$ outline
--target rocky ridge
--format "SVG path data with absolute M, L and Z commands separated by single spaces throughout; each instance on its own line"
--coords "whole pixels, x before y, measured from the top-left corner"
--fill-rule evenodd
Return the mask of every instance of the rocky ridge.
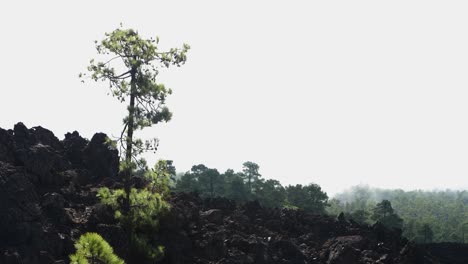
M 127 244 L 124 232 L 114 220 L 112 211 L 97 202 L 96 193 L 100 187 L 120 187 L 118 172 L 119 157 L 117 151 L 107 143 L 105 134 L 97 133 L 88 141 L 75 132 L 66 134 L 63 140 L 56 138 L 52 132 L 41 127 L 27 128 L 23 123 L 17 123 L 12 130 L 0 129 L 0 263 L 68 263 L 68 255 L 74 251 L 73 244 L 84 232 L 98 232 L 112 245 L 119 256 L 132 263 L 126 254 Z M 372 226 L 362 226 L 341 217 L 336 218 L 312 214 L 299 210 L 274 209 L 262 208 L 256 201 L 237 206 L 233 201 L 222 198 L 202 199 L 195 194 L 178 193 L 170 197 L 171 210 L 160 222 L 159 240 L 165 247 L 165 257 L 159 263 L 216 263 L 220 264 L 249 263 L 326 263 L 330 264 L 349 263 L 441 263 L 425 251 L 409 242 L 396 230 L 388 230 L 380 224 Z

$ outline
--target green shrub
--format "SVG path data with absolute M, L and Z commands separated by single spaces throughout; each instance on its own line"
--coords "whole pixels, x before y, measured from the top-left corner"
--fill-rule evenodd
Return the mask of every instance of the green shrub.
M 169 177 L 166 171 L 167 167 L 165 162 L 161 161 L 156 164 L 155 169 L 148 171 L 145 174 L 149 181 L 148 185 L 141 189 L 131 188 L 128 197 L 129 203 L 129 207 L 128 211 L 123 210 L 124 206 L 123 202 L 127 199 L 127 195 L 124 189 L 117 189 L 113 190 L 106 188 L 101 188 L 98 192 L 98 196 L 102 203 L 110 206 L 114 211 L 115 217 L 123 227 L 128 236 L 131 245 L 130 252 L 132 259 L 141 259 L 145 261 L 153 262 L 163 257 L 164 247 L 158 244 L 156 239 L 159 226 L 159 220 L 161 216 L 169 210 L 169 205 L 164 201 L 163 196 L 166 197 L 169 192 Z
M 70 255 L 70 264 L 95 264 L 99 263 L 110 264 L 124 264 L 125 262 L 115 255 L 112 248 L 99 234 L 95 233 L 84 233 L 75 244 L 76 251 L 75 254 Z

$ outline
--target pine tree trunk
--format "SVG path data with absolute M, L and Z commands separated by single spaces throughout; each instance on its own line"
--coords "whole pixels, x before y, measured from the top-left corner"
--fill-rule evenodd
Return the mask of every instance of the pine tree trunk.
M 212 199 L 214 191 L 213 184 L 213 177 L 214 176 L 210 175 L 210 196 Z
M 123 211 L 127 214 L 130 210 L 130 205 L 131 177 L 132 171 L 131 167 L 132 159 L 133 137 L 134 127 L 135 98 L 136 94 L 136 83 L 135 77 L 136 73 L 136 69 L 132 67 L 131 74 L 131 79 L 130 104 L 128 110 L 129 113 L 128 116 L 127 132 L 126 143 L 125 163 L 126 163 L 124 175 L 125 179 L 124 180 L 124 186 L 126 197 L 124 202 Z
M 130 100 L 128 120 L 127 132 L 126 145 L 126 154 L 125 161 L 127 165 L 131 164 L 132 158 L 133 137 L 134 127 L 134 123 L 135 101 L 136 86 L 135 81 L 135 70 L 132 69 L 131 78 L 131 85 Z M 129 174 L 125 176 L 129 177 Z

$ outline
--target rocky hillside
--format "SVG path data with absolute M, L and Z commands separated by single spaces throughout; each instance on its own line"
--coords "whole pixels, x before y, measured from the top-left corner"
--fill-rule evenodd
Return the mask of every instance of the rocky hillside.
M 29 129 L 21 123 L 17 123 L 12 130 L 0 130 L 0 263 L 53 263 L 57 260 L 67 260 L 67 255 L 74 250 L 73 243 L 82 233 L 88 230 L 99 230 L 106 221 L 96 218 L 99 216 L 96 195 L 98 184 L 102 184 L 107 179 L 115 178 L 118 172 L 119 157 L 117 151 L 108 147 L 106 143 L 106 135 L 101 133 L 95 134 L 90 141 L 83 138 L 76 132 L 66 134 L 65 139 L 61 141 L 56 138 L 52 132 L 41 127 L 36 127 Z
M 125 234 L 113 218 L 113 212 L 98 202 L 96 196 L 97 188 L 122 186 L 118 180 L 118 152 L 106 144 L 106 134 L 96 133 L 89 142 L 76 132 L 66 134 L 64 140 L 57 139 L 52 132 L 41 127 L 28 128 L 19 122 L 12 131 L 0 129 L 0 263 L 68 263 L 68 255 L 74 251 L 73 244 L 84 232 L 98 232 L 111 244 L 118 255 L 132 263 L 127 254 L 128 245 Z M 378 224 L 371 226 L 362 226 L 341 217 L 337 218 L 315 215 L 298 210 L 267 209 L 254 202 L 239 206 L 229 200 L 221 198 L 203 200 L 195 194 L 172 194 L 170 201 L 172 211 L 162 219 L 159 240 L 165 247 L 165 257 L 160 263 L 216 263 L 220 264 L 251 263 L 441 263 L 428 253 L 405 240 L 398 231 L 391 231 Z

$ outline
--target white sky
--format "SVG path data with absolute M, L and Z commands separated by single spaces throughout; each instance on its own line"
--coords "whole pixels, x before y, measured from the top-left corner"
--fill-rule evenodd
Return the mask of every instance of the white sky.
M 80 83 L 77 74 L 86 70 L 89 59 L 95 57 L 94 42 L 123 22 L 125 26 L 137 29 L 144 36 L 160 36 L 162 47 L 174 47 L 186 42 L 192 46 L 186 66 L 165 70 L 159 80 L 175 91 L 167 103 L 175 116 L 170 123 L 153 127 L 143 133 L 145 137 L 157 136 L 162 141 L 157 155 L 149 157 L 150 162 L 160 158 L 173 159 L 178 171 L 185 171 L 199 162 L 223 171 L 229 167 L 240 171 L 242 162 L 249 160 L 259 163 L 263 177 L 279 179 L 283 184 L 316 182 L 331 194 L 361 182 L 384 188 L 468 188 L 468 1 L 265 1 L 186 1 L 3 1 L 0 5 L 0 116 L 0 127 L 10 128 L 20 120 L 29 127 L 40 125 L 51 130 L 60 138 L 68 131 L 77 130 L 87 138 L 100 131 L 115 135 L 119 133 L 125 107 L 107 94 L 106 84 Z

